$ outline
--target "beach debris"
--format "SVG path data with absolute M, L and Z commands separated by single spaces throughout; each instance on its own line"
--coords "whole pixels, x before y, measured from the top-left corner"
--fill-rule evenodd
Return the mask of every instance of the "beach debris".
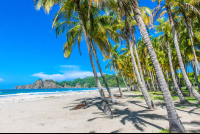
M 123 98 L 120 96 L 114 95 L 115 98 Z M 109 96 L 105 98 L 110 98 L 110 96 Z
M 85 109 L 89 107 L 89 105 L 88 105 L 86 100 L 83 101 L 74 108 L 70 110 L 72 110 Z

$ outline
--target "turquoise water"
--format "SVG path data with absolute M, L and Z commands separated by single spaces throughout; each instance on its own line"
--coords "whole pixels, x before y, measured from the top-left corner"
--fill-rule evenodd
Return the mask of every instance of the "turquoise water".
M 69 88 L 65 89 L 64 88 L 60 89 L 0 89 L 0 97 L 6 97 L 17 96 L 32 95 L 39 95 L 54 94 L 63 93 L 67 92 L 65 93 L 74 92 L 81 92 L 90 91 L 99 90 L 96 88 Z

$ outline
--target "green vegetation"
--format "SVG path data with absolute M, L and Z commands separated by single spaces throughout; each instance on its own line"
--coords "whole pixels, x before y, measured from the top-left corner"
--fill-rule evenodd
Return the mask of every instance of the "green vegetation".
M 144 100 L 144 97 L 142 96 L 138 96 L 140 97 L 135 97 L 142 100 Z
M 183 109 L 187 109 L 187 107 L 178 107 L 176 108 Z
M 135 94 L 142 94 L 142 92 L 138 91 L 125 91 L 127 92 Z
M 197 102 L 199 101 L 194 98 L 196 97 L 184 97 L 190 102 Z
M 59 82 L 53 81 L 57 84 L 63 87 L 64 87 L 65 84 L 69 86 L 74 87 L 78 84 L 82 86 L 80 87 L 86 87 L 90 88 L 93 87 L 97 87 L 97 85 L 95 81 L 94 77 L 86 77 L 88 78 L 79 79 L 81 78 L 77 79 L 76 79 L 72 81 L 65 81 Z M 116 79 L 114 75 L 110 75 L 106 74 L 104 76 L 110 88 L 111 87 L 118 87 L 118 85 Z M 121 87 L 125 87 L 124 82 L 123 84 L 123 80 L 121 76 L 119 76 L 119 82 Z M 102 77 L 99 77 L 100 82 L 103 87 L 104 85 L 104 83 Z
M 200 104 L 199 104 L 197 105 L 195 106 L 199 108 L 200 108 Z
M 164 129 L 159 132 L 160 133 L 169 133 L 169 129 Z
M 161 96 L 155 96 L 151 99 L 154 100 L 163 100 L 165 99 Z

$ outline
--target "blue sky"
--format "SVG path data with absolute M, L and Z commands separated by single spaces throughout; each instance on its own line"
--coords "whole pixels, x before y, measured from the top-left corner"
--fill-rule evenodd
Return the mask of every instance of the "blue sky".
M 65 80 L 72 80 L 79 77 L 82 78 L 89 76 L 93 76 L 91 66 L 86 47 L 84 39 L 81 43 L 82 56 L 79 55 L 78 47 L 74 48 L 74 49 L 70 59 L 65 59 L 63 55 L 63 45 L 66 41 L 65 34 L 58 38 L 57 39 L 53 30 L 51 30 L 53 16 L 57 10 L 56 6 L 49 14 L 45 14 L 43 10 L 36 11 L 33 4 L 33 0 L 0 0 L 0 19 L 1 17 L 0 26 L 1 24 L 0 35 L 0 89 L 7 88 L 14 88 L 16 85 L 31 84 L 40 78 L 45 79 L 52 79 L 60 81 Z M 110 70 L 104 70 L 107 62 L 103 62 L 103 58 L 98 51 L 98 57 L 104 73 L 113 74 Z M 157 5 L 149 0 L 140 0 L 140 6 L 147 6 L 153 8 Z M 138 31 L 136 37 L 139 38 L 139 33 Z

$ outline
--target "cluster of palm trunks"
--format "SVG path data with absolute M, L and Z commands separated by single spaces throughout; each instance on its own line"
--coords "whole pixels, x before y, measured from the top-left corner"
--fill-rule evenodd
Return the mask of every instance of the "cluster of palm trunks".
M 75 45 L 77 44 L 81 55 L 80 45 L 83 37 L 85 40 L 95 79 L 100 93 L 105 114 L 111 115 L 112 113 L 107 99 L 106 98 L 98 78 L 97 72 L 94 63 L 94 59 L 95 59 L 107 90 L 113 104 L 118 102 L 111 92 L 106 81 L 96 54 L 97 47 L 106 59 L 110 61 L 106 67 L 114 70 L 121 97 L 123 97 L 123 93 L 119 84 L 118 75 L 122 75 L 123 79 L 128 90 L 136 88 L 141 91 L 149 108 L 156 110 L 156 106 L 151 99 L 147 90 L 154 90 L 158 89 L 162 91 L 168 113 L 169 123 L 169 132 L 186 132 L 177 114 L 170 92 L 171 88 L 171 84 L 173 84 L 173 89 L 177 94 L 181 103 L 188 103 L 181 90 L 177 74 L 177 69 L 181 70 L 181 74 L 184 80 L 185 85 L 191 94 L 200 102 L 200 95 L 193 85 L 188 77 L 186 70 L 186 65 L 192 64 L 194 71 L 194 77 L 198 86 L 199 86 L 197 72 L 200 72 L 199 64 L 198 60 L 199 58 L 197 54 L 200 42 L 199 31 L 200 15 L 199 17 L 200 2 L 195 0 L 184 0 L 180 1 L 170 0 L 152 0 L 152 2 L 157 2 L 158 4 L 152 11 L 147 7 L 140 7 L 137 0 L 34 0 L 36 9 L 43 7 L 45 11 L 49 13 L 50 9 L 56 4 L 60 4 L 60 8 L 52 23 L 58 37 L 63 33 L 66 33 L 67 41 L 64 45 L 64 57 L 69 58 Z M 158 37 L 150 37 L 149 34 L 150 29 L 163 34 Z M 135 31 L 137 26 L 142 38 L 136 42 Z M 124 47 L 119 51 L 119 45 L 112 46 L 111 40 L 118 44 L 126 43 Z M 76 109 L 84 107 L 86 103 L 79 105 Z M 160 24 L 154 26 L 155 20 Z M 167 17 L 166 18 L 162 18 L 166 13 Z

